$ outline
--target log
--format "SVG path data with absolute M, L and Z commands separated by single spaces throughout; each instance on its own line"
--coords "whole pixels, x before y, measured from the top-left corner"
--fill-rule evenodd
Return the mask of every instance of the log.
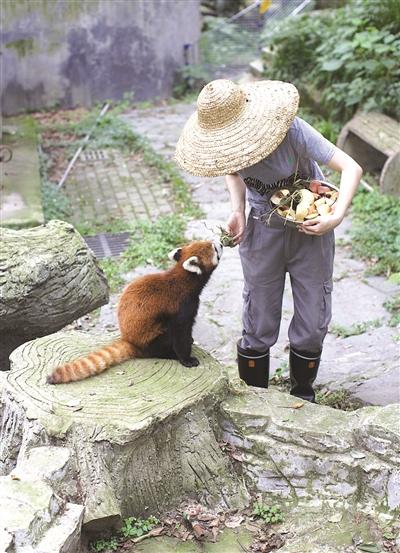
M 28 457 L 32 448 L 47 445 L 67 448 L 71 453 L 71 461 L 61 488 L 56 492 L 67 497 L 69 502 L 85 505 L 84 524 L 87 531 L 116 525 L 122 518 L 133 514 L 147 516 L 175 506 L 188 497 L 204 500 L 208 504 L 232 508 L 243 506 L 246 495 L 227 458 L 221 450 L 214 434 L 217 406 L 227 393 L 227 378 L 218 362 L 197 347 L 194 352 L 201 362 L 198 367 L 188 369 L 175 360 L 147 359 L 130 360 L 99 375 L 82 381 L 58 385 L 46 385 L 46 377 L 56 365 L 69 361 L 110 341 L 104 337 L 75 331 L 57 333 L 22 345 L 11 354 L 11 367 L 3 387 L 3 412 L 0 435 L 0 474 L 7 474 Z
M 26 341 L 55 332 L 83 315 L 108 302 L 108 287 L 106 279 L 97 264 L 94 256 L 73 226 L 61 221 L 51 221 L 45 225 L 23 230 L 1 229 L 0 266 L 0 369 L 5 370 L 9 368 L 8 358 L 11 351 Z
M 344 126 L 339 135 L 337 145 L 356 160 L 367 171 L 380 172 L 380 188 L 382 192 L 396 196 L 400 196 L 400 178 L 399 174 L 400 160 L 400 123 L 384 114 L 376 112 L 363 113 L 359 112 Z

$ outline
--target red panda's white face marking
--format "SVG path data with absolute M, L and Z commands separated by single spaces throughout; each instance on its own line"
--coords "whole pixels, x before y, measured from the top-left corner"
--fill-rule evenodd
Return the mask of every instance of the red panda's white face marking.
M 182 263 L 182 267 L 186 270 L 200 275 L 204 273 L 211 273 L 218 264 L 221 257 L 223 249 L 221 244 L 217 241 L 197 241 L 171 251 L 168 255 L 169 259 Z
M 168 253 L 168 257 L 171 261 L 173 260 L 178 261 L 179 259 L 180 252 L 182 251 L 182 248 L 175 248 L 175 249 L 171 251 Z
M 202 271 L 199 265 L 199 261 L 197 256 L 191 256 L 190 258 L 184 261 L 182 265 L 185 270 L 201 275 Z
M 213 243 L 214 253 L 213 260 L 214 266 L 217 266 L 222 256 L 223 250 L 223 248 L 220 242 L 218 241 L 214 241 Z

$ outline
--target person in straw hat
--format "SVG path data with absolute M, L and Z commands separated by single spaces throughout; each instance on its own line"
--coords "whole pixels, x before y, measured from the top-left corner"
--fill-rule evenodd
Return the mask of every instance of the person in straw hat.
M 313 386 L 319 366 L 323 343 L 331 316 L 331 300 L 334 245 L 334 228 L 340 224 L 358 186 L 362 173 L 361 167 L 350 157 L 331 143 L 296 114 L 299 102 L 299 93 L 293 84 L 277 81 L 262 81 L 238 86 L 229 80 L 221 79 L 208 83 L 198 96 L 197 110 L 185 124 L 176 147 L 175 159 L 179 166 L 194 175 L 212 177 L 224 175 L 230 195 L 232 210 L 226 226 L 239 248 L 244 277 L 243 334 L 237 345 L 239 374 L 249 385 L 267 387 L 269 375 L 269 351 L 278 338 L 281 316 L 284 285 L 286 271 L 290 275 L 294 304 L 294 314 L 289 329 L 291 394 L 309 401 L 316 401 Z M 274 213 L 266 217 L 271 210 L 269 199 L 276 189 L 288 187 L 298 178 L 324 179 L 319 164 L 326 165 L 341 173 L 340 191 L 334 212 L 296 225 L 289 225 Z M 246 225 L 245 215 L 245 195 L 251 207 Z

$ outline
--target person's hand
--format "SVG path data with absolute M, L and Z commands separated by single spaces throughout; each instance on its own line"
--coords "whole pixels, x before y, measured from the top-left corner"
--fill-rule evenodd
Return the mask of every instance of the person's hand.
M 243 234 L 245 227 L 245 215 L 243 211 L 233 211 L 229 217 L 226 224 L 228 232 L 233 238 L 235 245 L 239 244 L 243 238 Z
M 299 232 L 314 236 L 320 236 L 335 228 L 341 223 L 342 219 L 334 214 L 321 216 L 310 220 L 303 221 L 305 222 L 298 227 Z

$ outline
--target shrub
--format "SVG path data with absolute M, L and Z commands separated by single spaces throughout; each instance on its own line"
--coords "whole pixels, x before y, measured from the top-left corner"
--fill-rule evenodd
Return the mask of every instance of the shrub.
M 398 232 L 400 216 L 400 199 L 382 194 L 378 191 L 368 192 L 364 190 L 360 190 L 355 197 L 352 204 L 353 226 L 351 231 L 352 243 L 352 251 L 361 257 L 371 261 L 371 271 L 375 274 L 384 274 L 389 275 L 400 271 L 400 236 Z
M 355 110 L 361 107 L 367 110 L 380 110 L 400 119 L 400 3 L 396 0 L 384 0 L 380 3 L 373 0 L 354 0 L 343 8 L 317 13 L 313 13 L 283 21 L 274 32 L 266 35 L 266 40 L 275 53 L 272 66 L 268 72 L 268 77 L 291 81 L 301 88 L 305 85 L 311 85 L 322 92 L 322 105 L 331 116 L 342 121 L 347 120 Z

